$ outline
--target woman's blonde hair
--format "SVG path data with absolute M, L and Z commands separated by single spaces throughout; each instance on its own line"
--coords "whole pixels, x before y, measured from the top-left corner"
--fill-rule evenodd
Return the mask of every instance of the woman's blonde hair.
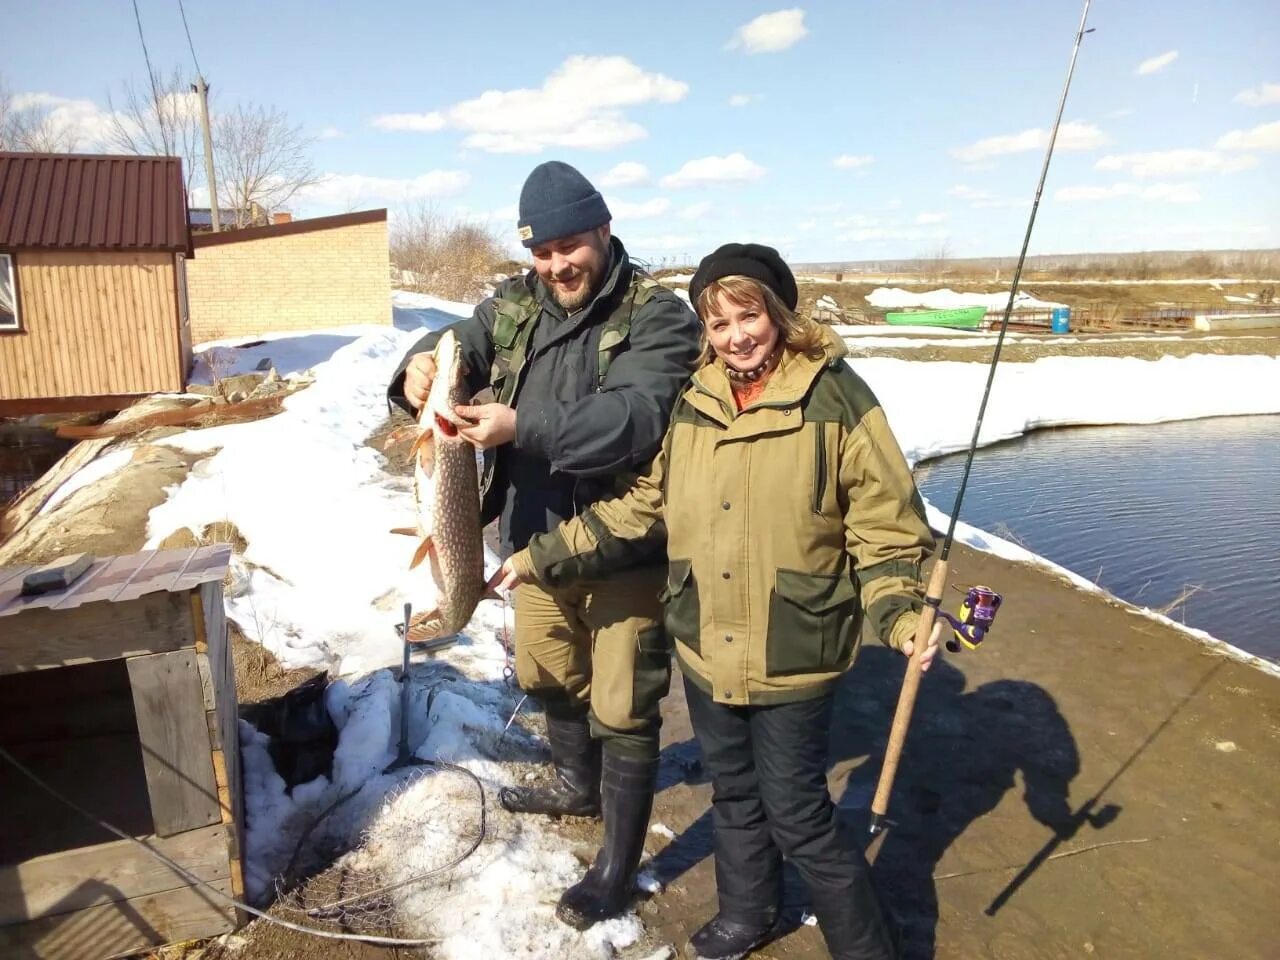
M 763 303 L 771 320 L 779 327 L 785 347 L 814 359 L 820 359 L 825 355 L 826 338 L 820 325 L 811 318 L 801 317 L 785 305 L 771 288 L 752 278 L 734 274 L 709 283 L 699 295 L 695 308 L 703 324 L 701 362 L 705 364 L 714 360 L 715 355 L 706 332 L 707 318 L 715 313 L 721 292 L 733 304 L 744 307 Z

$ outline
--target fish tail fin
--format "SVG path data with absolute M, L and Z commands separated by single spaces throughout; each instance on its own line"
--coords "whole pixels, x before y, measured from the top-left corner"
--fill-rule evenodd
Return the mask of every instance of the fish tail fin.
M 439 638 L 441 634 L 442 623 L 440 610 L 437 608 L 431 611 L 414 616 L 410 622 L 407 638 L 408 643 L 419 643 Z
M 425 536 L 422 540 L 412 558 L 409 569 L 414 569 L 419 565 L 433 552 L 434 548 L 433 539 L 429 536 Z

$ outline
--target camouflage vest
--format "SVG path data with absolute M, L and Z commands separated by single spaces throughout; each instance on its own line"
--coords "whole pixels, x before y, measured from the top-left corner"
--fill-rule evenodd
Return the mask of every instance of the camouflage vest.
M 498 403 L 510 405 L 517 391 L 540 306 L 532 293 L 523 285 L 496 298 L 493 333 L 494 357 L 491 370 L 490 383 Z M 635 310 L 647 303 L 661 286 L 658 281 L 635 269 L 627 294 L 602 325 L 598 348 L 598 368 L 596 392 L 602 392 L 611 362 L 627 339 Z

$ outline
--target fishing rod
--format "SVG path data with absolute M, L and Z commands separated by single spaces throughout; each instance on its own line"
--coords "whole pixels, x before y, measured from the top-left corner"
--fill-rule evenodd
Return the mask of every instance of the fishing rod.
M 894 716 L 884 762 L 871 808 L 869 831 L 873 839 L 884 831 L 890 795 L 913 712 L 922 674 L 922 658 L 938 615 L 946 582 L 951 548 L 994 378 L 1016 297 L 1078 55 L 1085 34 L 1092 31 L 1085 28 L 1091 0 L 1085 0 L 1079 27 L 1075 35 L 1066 77 L 1051 130 L 1020 253 L 1012 280 L 1009 298 L 1005 307 L 958 489 L 941 549 L 932 569 L 920 618 Z M 975 587 L 969 591 L 960 622 L 946 614 L 959 640 L 969 647 L 975 646 L 989 628 L 999 604 L 999 595 L 984 587 Z

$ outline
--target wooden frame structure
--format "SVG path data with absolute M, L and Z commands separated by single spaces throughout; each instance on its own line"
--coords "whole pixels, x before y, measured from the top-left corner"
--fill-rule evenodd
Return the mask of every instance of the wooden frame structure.
M 222 598 L 230 547 L 216 546 L 99 559 L 64 591 L 24 597 L 20 588 L 31 567 L 0 567 L 0 745 L 80 806 L 154 847 L 224 894 L 243 898 L 241 855 L 243 811 L 235 687 Z M 115 957 L 162 943 L 215 935 L 237 928 L 243 917 L 206 889 L 192 883 L 130 841 L 122 841 L 54 799 L 0 759 L 0 795 L 5 797 L 6 817 L 0 820 L 0 955 L 57 959 Z

